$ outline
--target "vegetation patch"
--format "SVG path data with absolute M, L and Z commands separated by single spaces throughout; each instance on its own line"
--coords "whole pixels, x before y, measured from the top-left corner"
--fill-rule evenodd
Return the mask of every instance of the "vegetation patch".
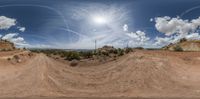
M 58 57 L 62 58 L 62 59 L 70 61 L 74 60 L 89 59 L 95 60 L 93 59 L 105 60 L 113 58 L 113 60 L 116 60 L 117 56 L 122 56 L 129 53 L 133 51 L 133 49 L 131 48 L 123 48 L 125 49 L 117 48 L 117 49 L 112 46 L 104 46 L 104 47 L 96 49 L 97 50 L 88 50 L 72 51 L 72 50 L 70 51 L 58 49 L 29 49 L 33 52 L 38 53 L 43 53 L 47 55 L 49 57 L 56 57 L 58 60 Z M 73 63 L 72 61 L 72 65 L 74 65 Z

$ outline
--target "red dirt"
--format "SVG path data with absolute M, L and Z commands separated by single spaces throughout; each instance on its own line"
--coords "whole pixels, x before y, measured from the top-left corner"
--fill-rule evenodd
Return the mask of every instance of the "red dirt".
M 114 61 L 108 62 L 100 65 L 92 66 L 82 66 L 72 67 L 65 63 L 48 57 L 43 54 L 37 54 L 22 61 L 21 63 L 9 64 L 5 64 L 5 60 L 8 63 L 10 62 L 5 59 L 0 59 L 0 97 L 30 97 L 35 96 L 42 97 L 40 96 L 49 97 L 123 97 L 183 97 L 200 97 L 200 71 L 200 52 L 180 52 L 158 51 L 138 51 L 125 55 Z M 11 54 L 18 54 L 18 52 L 14 52 Z M 1 58 L 2 56 L 7 54 L 0 54 Z M 6 53 L 8 54 L 12 52 Z

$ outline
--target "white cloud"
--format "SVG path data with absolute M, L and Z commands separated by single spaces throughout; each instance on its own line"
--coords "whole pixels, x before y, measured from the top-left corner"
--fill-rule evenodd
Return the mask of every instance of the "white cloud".
M 149 43 L 150 38 L 146 36 L 146 33 L 142 31 L 138 30 L 139 31 L 134 32 L 119 34 L 117 35 L 104 38 L 102 42 L 101 41 L 101 46 L 106 45 L 111 45 L 115 47 L 119 47 L 121 48 L 129 46 L 130 47 L 144 47 L 148 45 Z
M 6 30 L 10 28 L 11 27 L 16 25 L 16 19 L 10 18 L 4 16 L 0 16 L 0 29 L 6 29 Z
M 16 47 L 17 46 L 18 47 L 30 45 L 23 39 L 25 38 L 18 36 L 20 34 L 16 33 L 9 33 L 5 35 L 4 36 L 0 35 L 0 38 L 4 40 L 7 40 L 14 43 Z M 4 29 L 7 30 L 13 26 L 16 26 L 16 19 L 12 18 L 9 18 L 5 16 L 0 16 L 0 30 Z M 19 31 L 23 32 L 25 31 L 25 27 L 18 27 L 16 28 L 20 30 Z
M 14 43 L 16 46 L 20 47 L 21 46 L 25 46 L 29 45 L 24 39 L 23 37 L 19 37 L 18 34 L 19 33 L 9 33 L 5 35 L 2 37 L 3 40 L 7 40 Z
M 116 40 L 121 38 L 122 39 L 128 39 L 128 36 L 124 34 L 127 33 L 128 29 L 128 25 L 123 23 L 128 23 L 130 17 L 127 15 L 129 15 L 129 11 L 124 6 L 112 5 L 113 6 L 99 4 L 97 3 L 92 4 L 92 6 L 87 4 L 81 4 L 79 3 L 78 5 L 83 7 L 80 7 L 72 7 L 73 14 L 72 16 L 72 20 L 70 21 L 76 20 L 73 22 L 80 22 L 78 21 L 84 22 L 76 28 L 80 28 L 76 30 L 72 30 L 76 32 L 72 32 L 79 35 L 77 36 L 79 36 L 77 40 L 66 45 L 67 48 L 94 48 L 94 42 L 95 38 L 97 40 L 97 44 L 99 47 L 103 45 L 112 44 L 115 42 L 117 42 Z M 101 16 L 105 17 L 107 21 L 106 24 L 103 24 L 99 25 L 93 22 L 93 16 Z M 62 47 L 63 47 L 64 44 L 55 44 Z M 120 47 L 124 47 L 123 44 L 124 44 L 123 42 L 122 46 L 117 46 Z M 79 34 L 86 35 L 84 36 L 80 36 Z M 117 47 L 114 45 L 113 45 L 113 46 Z M 58 43 L 60 42 L 55 42 Z
M 18 27 L 19 29 L 19 31 L 23 32 L 27 29 L 24 27 Z
M 125 34 L 127 35 L 133 39 L 139 41 L 143 42 L 149 40 L 150 38 L 146 36 L 146 33 L 139 30 L 134 33 L 135 32 L 133 32 Z
M 123 29 L 126 33 L 128 30 L 128 25 L 126 24 L 124 24 Z
M 172 18 L 168 16 L 164 16 L 166 17 L 156 17 L 155 20 L 156 24 L 155 25 L 156 29 L 160 32 L 165 33 L 165 35 L 169 35 L 167 36 L 174 34 L 187 34 L 191 32 L 194 32 L 198 27 L 199 29 L 200 23 L 200 17 L 196 19 L 190 20 L 192 21 L 180 19 L 179 17 L 175 18 Z
M 156 23 L 155 26 L 158 31 L 165 34 L 167 36 L 163 37 L 156 37 L 155 40 L 156 40 L 155 45 L 162 46 L 163 46 L 167 45 L 171 43 L 175 43 L 179 41 L 180 39 L 185 38 L 189 40 L 195 40 L 200 39 L 200 34 L 195 32 L 198 31 L 200 24 L 200 17 L 195 19 L 190 20 L 192 21 L 180 19 L 179 17 L 174 18 L 168 17 L 170 16 L 166 16 L 164 17 L 156 17 L 155 20 Z
M 31 44 L 33 45 L 29 44 L 27 45 L 25 45 L 25 47 L 32 48 L 55 48 L 51 46 L 53 45 L 40 44 Z M 62 46 L 61 48 L 63 48 Z
M 97 41 L 97 46 L 98 48 L 103 46 L 105 45 L 109 45 L 119 48 L 127 47 L 127 45 L 130 47 L 144 47 L 148 45 L 149 43 L 150 38 L 146 36 L 146 33 L 142 31 L 135 31 L 137 32 L 123 33 L 122 33 L 114 35 L 103 35 L 94 37 L 90 39 L 86 38 L 84 38 L 77 42 L 72 42 L 74 43 L 69 44 L 66 46 L 64 47 L 73 48 L 84 48 L 82 49 L 94 48 L 95 42 L 96 39 Z M 60 46 L 63 47 L 63 45 Z
M 4 40 L 10 40 L 19 34 L 17 33 L 9 33 L 5 35 L 1 38 Z
M 189 40 L 200 40 L 200 34 L 198 33 L 193 33 L 186 35 L 186 37 L 185 38 Z
M 167 45 L 173 42 L 173 37 L 172 36 L 170 37 L 157 37 L 155 38 L 156 42 L 153 44 L 157 46 L 162 46 Z
M 139 31 L 128 33 L 125 34 L 129 37 L 130 37 L 129 42 L 133 44 L 130 44 L 135 47 L 140 46 L 144 46 L 145 44 L 145 42 L 146 44 L 149 39 L 150 41 L 150 38 L 146 36 L 146 33 L 142 31 L 138 30 Z
M 150 18 L 150 22 L 153 22 L 155 20 L 152 18 Z

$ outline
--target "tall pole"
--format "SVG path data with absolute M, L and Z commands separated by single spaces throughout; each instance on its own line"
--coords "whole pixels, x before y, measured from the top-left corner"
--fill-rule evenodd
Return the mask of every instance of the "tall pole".
M 128 40 L 126 48 L 129 48 L 129 42 Z
M 96 54 L 97 44 L 96 46 L 97 41 L 95 39 L 95 52 Z

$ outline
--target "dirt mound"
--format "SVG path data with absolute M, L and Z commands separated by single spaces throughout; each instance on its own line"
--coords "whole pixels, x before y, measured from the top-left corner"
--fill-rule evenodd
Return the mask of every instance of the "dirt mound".
M 14 50 L 15 48 L 14 44 L 8 41 L 4 40 L 0 40 L 0 49 L 1 51 L 8 50 Z
M 8 66 L 0 65 L 0 91 L 1 89 L 0 96 L 3 97 L 22 97 L 35 96 L 58 97 L 89 97 L 93 96 L 98 97 L 116 97 L 120 96 L 139 97 L 169 97 L 200 96 L 199 93 L 200 86 L 199 84 L 200 80 L 198 76 L 199 74 L 199 63 L 200 53 L 196 52 L 184 52 L 180 53 L 163 51 L 137 51 L 124 56 L 116 60 L 104 64 L 88 67 L 72 67 L 68 64 L 56 60 L 48 57 L 42 54 L 38 54 L 34 57 L 30 57 L 25 63 L 19 64 L 11 64 Z M 189 59 L 186 57 L 190 57 Z
M 163 49 L 170 50 L 172 51 L 180 49 L 180 50 L 187 51 L 200 51 L 200 40 L 180 40 L 180 42 L 174 44 L 170 44 L 170 45 L 164 47 Z
M 34 54 L 33 53 L 29 51 L 18 50 L 14 50 L 12 51 L 4 51 L 0 52 L 0 67 L 3 66 L 9 66 L 17 64 L 26 64 L 27 61 L 30 61 L 28 60 L 36 55 Z

